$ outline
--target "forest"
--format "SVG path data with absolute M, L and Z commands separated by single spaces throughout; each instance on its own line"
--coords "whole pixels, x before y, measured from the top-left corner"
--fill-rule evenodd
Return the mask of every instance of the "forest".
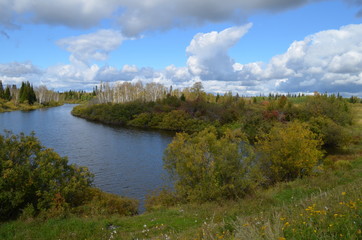
M 258 197 L 267 207 L 282 204 L 276 197 L 267 200 L 263 194 L 284 189 L 289 184 L 300 184 L 317 179 L 327 179 L 337 171 L 342 171 L 343 179 L 356 164 L 346 156 L 359 159 L 361 142 L 360 119 L 360 101 L 357 97 L 345 98 L 339 95 L 316 92 L 312 95 L 296 94 L 270 94 L 266 96 L 251 97 L 235 95 L 230 92 L 216 95 L 204 92 L 202 83 L 195 83 L 191 88 L 179 89 L 167 88 L 160 84 L 124 83 L 113 86 L 102 84 L 89 95 L 71 91 L 58 95 L 68 99 L 88 99 L 85 103 L 74 107 L 72 114 L 89 120 L 118 126 L 151 129 L 160 129 L 178 132 L 165 151 L 163 162 L 174 183 L 174 187 L 159 189 L 146 197 L 147 219 L 148 213 L 159 218 L 164 211 L 187 208 L 192 214 L 209 215 L 196 208 L 215 208 L 220 219 L 202 225 L 194 223 L 195 231 L 203 231 L 195 239 L 217 239 L 244 236 L 239 227 L 253 225 L 255 229 L 248 229 L 249 237 L 258 235 L 262 239 L 286 239 L 296 233 L 287 227 L 291 221 L 265 222 L 261 229 L 250 220 L 243 222 L 248 217 L 238 218 L 246 211 L 239 204 L 246 202 L 251 205 Z M 97 218 L 110 216 L 135 215 L 137 211 L 137 201 L 104 193 L 92 186 L 92 175 L 87 169 L 73 165 L 50 149 L 46 149 L 34 136 L 17 135 L 7 132 L 0 140 L 0 163 L 1 186 L 0 200 L 2 221 L 39 218 L 43 219 L 76 217 L 83 219 L 87 214 Z M 300 228 L 300 238 L 318 239 L 322 236 L 331 239 L 342 234 L 351 237 L 351 231 L 358 233 L 362 224 L 352 225 L 361 215 L 360 209 L 362 201 L 348 203 L 352 212 L 344 215 L 350 217 L 344 222 L 329 219 L 329 225 L 319 227 L 324 231 L 322 235 L 316 232 L 308 233 L 309 229 Z M 32 94 L 34 88 L 25 82 L 18 92 L 19 101 L 39 101 L 39 94 Z M 310 214 L 330 216 L 328 210 L 317 210 L 315 205 L 305 207 Z M 326 230 L 330 224 L 340 225 L 340 229 Z M 332 187 L 319 185 L 327 191 L 334 191 Z M 297 198 L 311 197 L 307 191 Z M 169 231 L 165 229 L 155 232 L 155 236 Z M 266 228 L 270 231 L 268 238 L 264 238 Z M 189 227 L 183 226 L 180 231 L 172 232 L 176 237 L 182 229 Z M 275 232 L 278 227 L 278 237 L 270 237 Z M 135 235 L 149 237 L 143 232 Z M 223 207 L 224 202 L 233 207 Z M 307 187 L 314 193 L 313 187 Z

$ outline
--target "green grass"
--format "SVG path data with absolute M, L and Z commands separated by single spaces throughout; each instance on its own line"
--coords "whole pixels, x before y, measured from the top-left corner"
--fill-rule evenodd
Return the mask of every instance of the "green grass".
M 290 239 L 362 239 L 362 145 L 361 141 L 362 123 L 362 104 L 355 104 L 356 117 L 353 131 L 356 144 L 335 155 L 327 157 L 325 165 L 318 168 L 313 176 L 307 177 L 290 182 L 280 183 L 267 189 L 260 189 L 252 195 L 238 201 L 226 201 L 201 204 L 190 204 L 161 209 L 131 217 L 121 217 L 116 215 L 79 217 L 72 215 L 63 218 L 43 220 L 39 219 L 20 220 L 1 223 L 0 228 L 0 239 L 146 239 Z M 340 164 L 341 160 L 348 163 Z
M 19 110 L 24 111 L 29 111 L 42 108 L 59 106 L 63 104 L 62 103 L 56 102 L 52 102 L 51 104 L 47 105 L 42 105 L 38 103 L 33 103 L 35 104 L 31 105 L 24 103 L 16 103 L 13 101 L 6 101 L 2 99 L 0 99 L 0 113 L 6 112 L 17 111 Z
M 265 212 L 249 216 L 240 216 L 236 222 L 235 233 L 235 239 L 332 239 L 361 239 L 362 220 L 362 194 L 361 187 L 362 180 L 360 179 L 349 184 L 341 186 L 325 191 L 321 191 L 294 203 L 279 207 L 274 207 Z

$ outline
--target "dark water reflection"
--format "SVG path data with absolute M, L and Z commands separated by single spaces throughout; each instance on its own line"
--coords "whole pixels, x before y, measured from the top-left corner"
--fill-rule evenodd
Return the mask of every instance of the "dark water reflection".
M 94 123 L 78 118 L 72 116 L 70 112 L 74 105 L 68 104 L 63 106 L 54 108 L 24 112 L 19 111 L 0 114 L 0 130 L 6 129 L 18 133 L 23 132 L 27 134 L 34 130 L 36 135 L 45 147 L 52 148 L 62 156 L 68 156 L 70 163 L 75 163 L 82 166 L 87 166 L 95 175 L 95 185 L 105 191 L 125 196 L 136 198 L 142 201 L 148 192 L 163 185 L 165 172 L 162 168 L 162 161 L 163 151 L 172 140 L 173 134 L 170 133 L 110 127 L 105 125 Z

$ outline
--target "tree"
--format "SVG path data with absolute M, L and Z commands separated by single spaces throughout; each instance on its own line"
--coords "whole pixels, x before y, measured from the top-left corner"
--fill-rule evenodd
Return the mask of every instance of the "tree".
M 323 156 L 323 152 L 320 150 L 322 142 L 309 128 L 308 124 L 297 121 L 288 123 L 287 125 L 280 124 L 272 128 L 269 134 L 262 136 L 257 143 L 257 148 L 261 154 L 262 169 L 264 173 L 272 183 L 280 181 L 287 181 L 310 174 L 313 168 Z
M 202 82 L 195 82 L 191 88 L 191 90 L 190 88 L 192 94 L 193 94 L 195 99 L 200 99 L 198 98 L 202 97 L 203 93 L 204 93 L 203 91 L 203 87 Z
M 4 99 L 5 96 L 3 95 L 5 94 L 2 82 L 0 79 L 0 99 Z
M 35 102 L 37 101 L 35 92 L 34 91 L 33 87 L 28 81 L 26 82 L 22 82 L 19 94 L 19 101 L 22 103 L 26 101 L 31 105 Z
M 193 92 L 197 94 L 200 94 L 198 93 L 202 92 L 203 88 L 202 82 L 195 82 L 192 87 L 191 90 L 191 92 Z
M 189 135 L 185 133 L 178 133 L 173 141 L 166 149 L 164 157 L 164 166 L 176 181 L 175 186 L 176 192 L 179 197 L 186 201 L 205 201 L 225 199 L 234 199 L 243 196 L 252 190 L 258 185 L 260 178 L 258 167 L 251 148 L 247 143 L 243 133 L 238 130 L 228 130 L 223 134 L 221 138 L 217 137 L 218 133 L 214 127 L 210 127 L 194 135 Z
M 5 100 L 10 101 L 12 98 L 10 90 L 10 88 L 11 87 L 7 86 L 4 94 L 4 98 Z
M 48 90 L 46 86 L 44 85 L 39 86 L 36 90 L 37 94 L 37 98 L 40 104 L 42 104 L 46 102 L 47 102 L 47 96 Z

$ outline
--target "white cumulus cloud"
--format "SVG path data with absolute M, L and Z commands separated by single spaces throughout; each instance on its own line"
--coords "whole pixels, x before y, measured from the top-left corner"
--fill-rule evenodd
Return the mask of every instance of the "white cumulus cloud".
M 334 92 L 341 92 L 347 89 L 352 92 L 362 92 L 362 84 L 361 80 L 362 66 L 362 24 L 357 25 L 350 25 L 344 26 L 337 30 L 329 30 L 320 32 L 306 37 L 304 40 L 293 43 L 286 53 L 272 58 L 267 68 L 265 77 L 272 78 L 286 78 L 288 79 L 277 88 L 284 91 L 303 91 L 310 90 Z
M 232 76 L 234 72 L 233 64 L 235 63 L 228 54 L 228 50 L 236 44 L 240 39 L 251 28 L 252 24 L 251 23 L 241 26 L 228 28 L 220 32 L 215 31 L 207 33 L 200 33 L 195 35 L 189 46 L 187 47 L 186 51 L 189 56 L 187 61 L 187 65 L 191 74 L 198 76 L 203 80 L 233 80 L 234 76 Z
M 70 37 L 58 40 L 57 43 L 60 46 L 64 48 L 71 53 L 70 60 L 74 62 L 74 61 L 78 61 L 86 64 L 93 60 L 102 61 L 106 60 L 110 52 L 118 48 L 125 39 L 119 31 L 111 30 L 107 29 L 103 29 L 93 33 Z
M 17 77 L 25 75 L 29 75 L 38 74 L 42 71 L 39 69 L 30 62 L 21 62 L 23 63 L 17 62 L 11 62 L 13 63 L 0 64 L 0 75 L 11 77 Z

